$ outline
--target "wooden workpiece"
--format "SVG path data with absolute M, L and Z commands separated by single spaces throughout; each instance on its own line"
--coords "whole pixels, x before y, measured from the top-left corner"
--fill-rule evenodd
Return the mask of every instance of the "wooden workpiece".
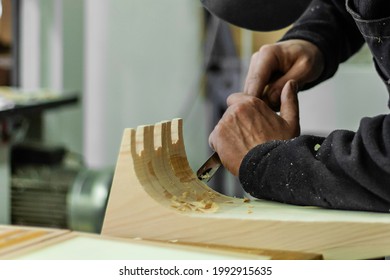
M 57 238 L 71 232 L 68 230 L 53 229 L 33 227 L 13 226 L 4 226 L 0 225 L 0 260 L 3 256 L 12 254 L 38 244 L 42 244 Z
M 281 257 L 285 259 L 292 258 L 317 259 L 321 257 L 314 254 L 305 254 L 293 252 L 289 254 L 274 251 L 258 250 L 248 250 L 241 248 L 229 249 L 219 246 L 200 246 L 197 244 L 181 244 L 173 242 L 148 241 L 139 239 L 119 238 L 103 236 L 96 234 L 90 234 L 66 230 L 31 227 L 11 226 L 6 226 L 0 225 L 0 260 L 10 260 L 14 259 L 25 260 L 129 260 L 153 260 L 158 259 L 162 260 L 179 259 L 223 260 L 246 259 L 269 259 Z
M 304 254 L 322 255 L 326 259 L 369 259 L 390 255 L 390 215 L 385 213 L 376 213 L 352 211 L 344 211 L 288 205 L 266 201 L 234 198 L 219 194 L 197 179 L 187 160 L 183 139 L 182 120 L 174 120 L 125 130 L 123 137 L 102 231 L 103 235 L 128 238 L 138 238 L 168 242 L 178 242 L 184 244 L 195 244 L 206 247 L 214 246 L 227 249 L 258 250 L 277 252 L 280 259 L 283 253 L 298 252 L 302 254 L 291 258 L 303 258 Z

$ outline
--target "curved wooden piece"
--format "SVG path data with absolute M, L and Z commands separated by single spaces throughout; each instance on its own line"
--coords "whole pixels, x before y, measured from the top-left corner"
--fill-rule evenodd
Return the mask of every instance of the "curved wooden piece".
M 301 207 L 258 200 L 248 201 L 219 194 L 197 179 L 188 162 L 185 151 L 182 128 L 182 120 L 176 119 L 147 126 L 141 126 L 136 129 L 126 129 L 124 133 L 102 231 L 106 235 L 166 241 L 223 246 L 315 253 L 330 259 L 363 259 L 390 255 L 390 214 L 330 210 L 311 207 Z

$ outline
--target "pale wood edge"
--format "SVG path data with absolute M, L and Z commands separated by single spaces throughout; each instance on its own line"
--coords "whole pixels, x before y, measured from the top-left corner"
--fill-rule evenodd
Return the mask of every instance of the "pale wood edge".
M 27 241 L 22 242 L 0 250 L 0 259 L 7 259 L 12 258 L 13 255 L 23 251 L 28 250 L 37 246 L 44 246 L 49 242 L 56 242 L 56 240 L 62 238 L 70 233 L 70 230 L 63 229 L 43 228 L 36 227 L 18 226 L 9 226 L 0 226 L 0 228 L 4 228 L 12 230 L 16 230 L 19 229 L 34 232 L 39 232 L 44 231 L 48 233 L 36 238 L 31 239 Z
M 282 253 L 284 252 L 275 252 L 267 250 L 248 250 L 244 248 L 226 248 L 218 246 L 205 246 L 198 244 L 165 242 L 154 240 L 146 240 L 121 238 L 78 232 L 68 232 L 60 235 L 52 236 L 51 238 L 32 243 L 27 246 L 19 247 L 5 254 L 0 255 L 0 259 L 5 260 L 9 260 L 24 256 L 31 253 L 54 246 L 72 239 L 80 237 L 92 238 L 98 240 L 105 240 L 142 245 L 171 249 L 176 249 L 188 251 L 224 255 L 239 259 L 285 259 L 286 255 L 290 259 L 321 259 L 321 256 L 310 254 L 304 254 L 292 252 Z

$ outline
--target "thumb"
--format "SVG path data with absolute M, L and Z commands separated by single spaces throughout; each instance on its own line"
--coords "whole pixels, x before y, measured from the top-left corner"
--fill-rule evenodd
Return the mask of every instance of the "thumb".
M 299 107 L 297 94 L 298 90 L 298 84 L 293 80 L 289 80 L 285 85 L 282 90 L 281 95 L 281 102 L 280 115 L 294 130 L 299 132 Z

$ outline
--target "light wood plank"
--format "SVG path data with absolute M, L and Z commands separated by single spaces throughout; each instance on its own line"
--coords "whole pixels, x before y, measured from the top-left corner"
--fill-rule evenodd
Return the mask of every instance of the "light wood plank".
M 210 246 L 240 247 L 250 249 L 286 251 L 317 254 L 329 259 L 360 259 L 373 258 L 390 255 L 390 214 L 349 211 L 341 211 L 309 207 L 302 207 L 257 200 L 249 202 L 219 194 L 197 179 L 187 161 L 183 137 L 182 120 L 174 120 L 125 130 L 122 141 L 114 178 L 102 231 L 102 235 L 130 238 L 140 237 L 145 239 L 165 241 L 176 240 L 180 242 Z
M 53 229 L 33 227 L 13 226 L 6 226 L 0 225 L 0 258 L 11 253 L 27 248 L 34 245 L 39 244 L 58 237 L 63 235 L 69 232 L 69 230 Z

